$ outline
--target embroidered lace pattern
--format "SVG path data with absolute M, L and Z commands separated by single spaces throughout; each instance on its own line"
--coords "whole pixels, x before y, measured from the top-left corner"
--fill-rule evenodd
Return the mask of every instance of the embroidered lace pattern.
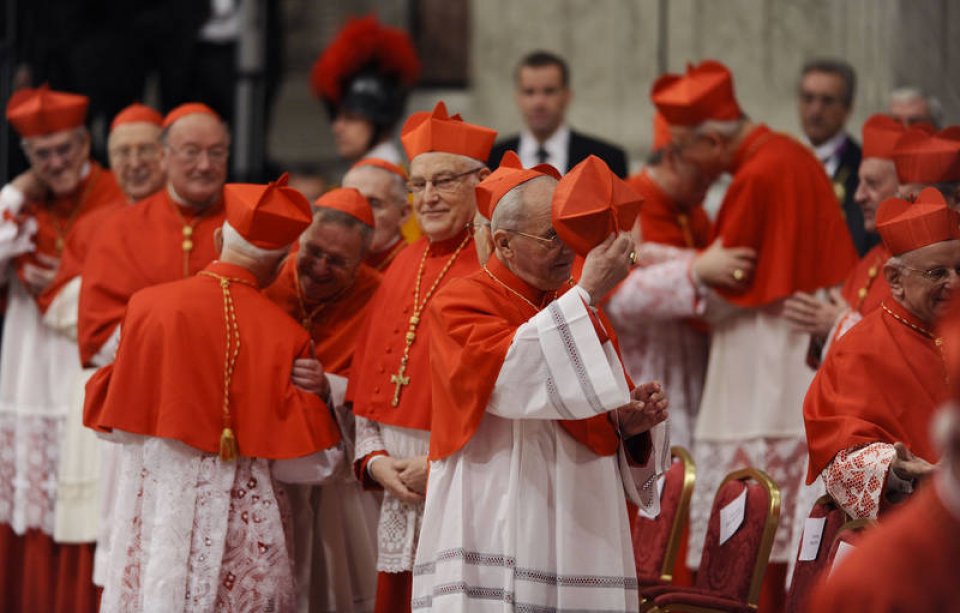
M 0 523 L 9 524 L 18 535 L 29 529 L 39 529 L 48 534 L 53 535 L 55 501 L 59 468 L 59 455 L 64 419 L 58 416 L 19 415 L 8 413 L 0 413 Z

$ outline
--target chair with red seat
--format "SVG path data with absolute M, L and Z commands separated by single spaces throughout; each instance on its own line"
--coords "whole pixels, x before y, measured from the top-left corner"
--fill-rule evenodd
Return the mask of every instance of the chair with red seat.
M 785 613 L 805 613 L 808 609 L 808 599 L 819 578 L 829 567 L 829 557 L 834 539 L 849 518 L 845 512 L 827 494 L 817 500 L 808 515 L 809 519 L 823 519 L 819 543 L 815 552 L 807 552 L 814 555 L 813 559 L 801 560 L 800 555 L 803 550 L 803 541 L 798 549 L 794 573 L 786 599 Z M 801 541 L 807 540 L 806 527 Z
M 862 518 L 848 521 L 841 526 L 834 538 L 828 554 L 826 568 L 831 570 L 838 561 L 838 555 L 842 556 L 851 549 L 855 547 L 863 532 L 875 526 L 878 521 L 868 518 Z
M 638 513 L 634 519 L 631 532 L 633 541 L 638 582 L 641 587 L 645 586 L 669 584 L 673 577 L 673 571 L 684 530 L 689 518 L 689 510 L 695 479 L 695 464 L 689 452 L 682 447 L 676 446 L 670 448 L 673 462 L 665 474 L 660 499 L 660 514 L 652 519 Z
M 756 468 L 745 468 L 728 474 L 718 489 L 711 512 L 695 587 L 659 586 L 641 589 L 641 611 L 756 612 L 763 577 L 773 544 L 780 513 L 780 490 L 766 474 Z M 742 523 L 724 543 L 720 544 L 721 522 L 721 511 L 745 492 L 746 498 Z

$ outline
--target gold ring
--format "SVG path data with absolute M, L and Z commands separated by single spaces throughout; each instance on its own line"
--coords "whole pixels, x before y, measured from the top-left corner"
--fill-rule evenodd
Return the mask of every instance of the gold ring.
M 631 251 L 628 257 L 630 264 L 636 264 L 637 259 L 637 255 L 636 251 Z
M 734 280 L 739 281 L 744 280 L 742 279 L 746 276 L 743 270 L 738 268 L 732 272 L 732 276 Z

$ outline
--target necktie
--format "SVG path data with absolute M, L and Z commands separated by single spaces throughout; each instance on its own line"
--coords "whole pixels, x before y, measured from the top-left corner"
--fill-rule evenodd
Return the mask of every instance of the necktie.
M 540 164 L 546 163 L 549 158 L 549 154 L 543 146 L 541 145 L 538 149 L 536 153 L 537 159 Z

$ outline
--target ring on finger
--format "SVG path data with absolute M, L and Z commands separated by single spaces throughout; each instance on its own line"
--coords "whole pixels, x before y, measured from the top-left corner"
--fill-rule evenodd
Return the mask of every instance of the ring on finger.
M 744 270 L 740 268 L 735 268 L 731 274 L 734 280 L 739 281 L 743 280 L 745 276 Z
M 637 254 L 635 250 L 633 250 L 629 253 L 628 258 L 631 265 L 636 264 L 637 260 Z

